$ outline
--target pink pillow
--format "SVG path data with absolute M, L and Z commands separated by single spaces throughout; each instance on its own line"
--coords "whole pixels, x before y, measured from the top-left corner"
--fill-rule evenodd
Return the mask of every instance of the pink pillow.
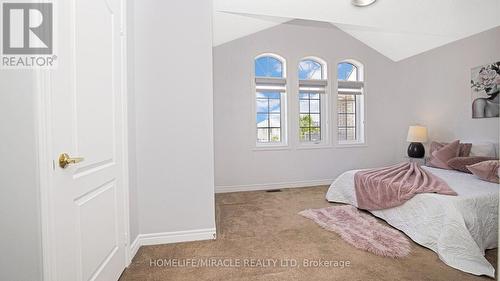
M 492 160 L 488 161 L 485 161 L 472 165 L 466 167 L 475 175 L 481 179 L 487 181 L 494 183 L 500 183 L 499 178 L 500 161 L 498 160 Z
M 459 153 L 458 157 L 466 157 L 470 156 L 472 147 L 472 143 L 460 143 Z M 443 142 L 439 142 L 433 141 L 430 145 L 430 154 L 432 155 L 433 152 L 438 150 L 450 143 Z
M 470 166 L 484 161 L 493 160 L 498 160 L 497 158 L 487 157 L 478 156 L 464 157 L 460 157 L 460 156 L 451 159 L 447 161 L 447 165 L 451 167 L 452 169 L 466 173 L 471 174 L 472 174 L 468 168 L 467 170 L 467 166 Z
M 444 146 L 440 149 L 436 151 L 432 152 L 432 154 L 433 158 L 431 159 L 430 164 L 434 167 L 450 170 L 453 169 L 447 164 L 448 160 L 449 160 L 458 156 L 460 147 L 459 140 L 457 140 Z
M 435 157 L 432 155 L 434 151 L 437 151 L 441 149 L 449 143 L 432 141 L 430 145 L 429 157 L 428 157 L 426 161 L 428 166 L 433 166 L 432 163 Z M 470 156 L 472 145 L 471 143 L 460 143 L 459 146 L 459 150 L 458 157 L 466 157 Z M 489 160 L 491 159 L 486 159 L 483 161 Z M 462 168 L 466 169 L 465 166 Z

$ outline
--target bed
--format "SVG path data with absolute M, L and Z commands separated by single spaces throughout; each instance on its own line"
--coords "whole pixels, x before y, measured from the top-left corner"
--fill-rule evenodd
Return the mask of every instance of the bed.
M 498 221 L 499 185 L 481 180 L 470 174 L 456 171 L 433 168 L 424 166 L 423 168 L 444 180 L 459 196 L 450 196 L 431 193 L 418 194 L 401 206 L 382 210 L 369 211 L 374 215 L 384 220 L 391 225 L 407 234 L 413 241 L 434 251 L 445 264 L 460 270 L 477 275 L 486 275 L 494 278 L 495 268 L 484 258 L 485 250 L 496 248 L 498 241 Z M 354 175 L 358 170 L 353 170 L 344 173 L 333 182 L 326 195 L 326 199 L 331 202 L 344 203 L 358 207 L 354 187 Z

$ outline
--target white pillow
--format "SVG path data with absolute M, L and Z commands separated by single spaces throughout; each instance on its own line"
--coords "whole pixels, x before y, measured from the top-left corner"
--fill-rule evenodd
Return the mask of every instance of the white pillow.
M 470 156 L 474 156 L 493 157 L 497 157 L 496 146 L 494 143 L 490 142 L 472 142 L 471 153 L 470 151 Z

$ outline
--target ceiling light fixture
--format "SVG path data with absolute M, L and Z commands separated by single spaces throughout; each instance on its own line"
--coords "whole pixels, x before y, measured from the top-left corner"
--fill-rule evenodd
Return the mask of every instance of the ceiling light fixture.
M 375 0 L 351 0 L 352 5 L 359 7 L 363 7 L 368 6 L 374 3 L 375 2 L 377 1 Z

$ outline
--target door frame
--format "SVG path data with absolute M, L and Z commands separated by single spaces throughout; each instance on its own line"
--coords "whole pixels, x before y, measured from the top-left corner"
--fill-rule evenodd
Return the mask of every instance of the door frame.
M 35 97 L 35 124 L 37 177 L 40 217 L 40 224 L 42 248 L 42 275 L 43 281 L 55 281 L 56 263 L 55 265 L 54 217 L 51 200 L 52 198 L 52 187 L 53 180 L 52 175 L 55 164 L 55 159 L 52 159 L 52 152 L 51 119 L 52 107 L 50 81 L 50 72 L 38 69 L 34 71 L 34 78 L 35 84 L 33 90 Z M 130 221 L 129 176 L 128 111 L 128 82 L 127 78 L 128 68 L 128 57 L 127 40 L 128 36 L 127 5 L 127 0 L 120 0 L 121 6 L 121 46 L 122 52 L 121 56 L 122 62 L 122 66 L 120 75 L 122 80 L 121 102 L 123 127 L 122 138 L 122 150 L 121 152 L 123 161 L 122 170 L 119 175 L 122 179 L 124 196 L 124 200 L 123 204 L 124 208 L 125 244 L 125 257 L 127 266 L 131 263 L 132 257 L 130 251 Z

